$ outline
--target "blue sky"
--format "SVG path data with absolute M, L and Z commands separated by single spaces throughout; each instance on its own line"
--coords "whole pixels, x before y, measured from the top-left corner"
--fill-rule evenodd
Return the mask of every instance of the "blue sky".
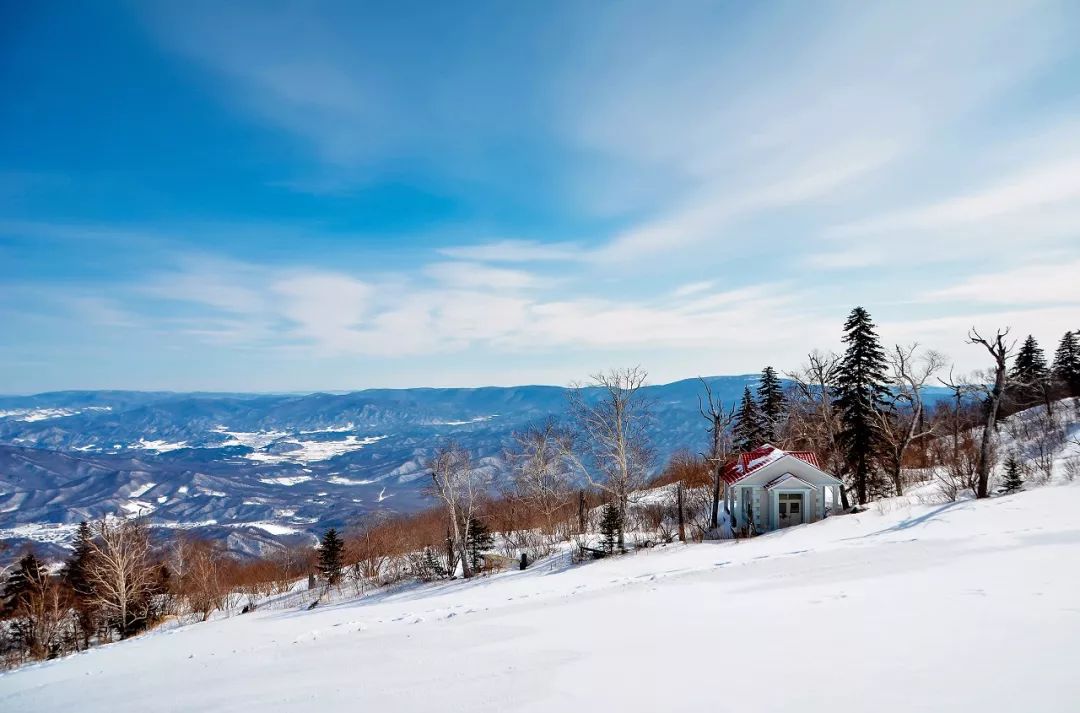
M 1050 352 L 1063 331 L 1080 328 L 1080 14 L 1076 3 L 311 3 L 3 3 L 0 16 L 0 393 L 70 388 L 301 390 L 387 386 L 564 383 L 605 367 L 642 364 L 657 383 L 689 376 L 795 368 L 811 348 L 838 348 L 839 326 L 854 304 L 869 308 L 886 342 L 919 342 L 947 353 L 962 371 L 982 366 L 979 350 L 962 342 L 969 326 L 1035 334 Z

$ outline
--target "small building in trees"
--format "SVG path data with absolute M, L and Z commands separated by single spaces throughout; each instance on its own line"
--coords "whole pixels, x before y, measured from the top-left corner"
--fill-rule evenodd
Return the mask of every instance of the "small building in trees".
M 724 469 L 728 509 L 732 514 L 736 530 L 761 533 L 824 519 L 828 513 L 840 500 L 841 480 L 821 469 L 816 454 L 805 451 L 784 451 L 767 443 L 741 455 Z

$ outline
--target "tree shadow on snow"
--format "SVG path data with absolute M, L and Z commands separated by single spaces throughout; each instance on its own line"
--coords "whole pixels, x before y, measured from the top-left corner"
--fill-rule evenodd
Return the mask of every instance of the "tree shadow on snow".
M 924 524 L 934 520 L 945 513 L 956 508 L 968 505 L 972 501 L 963 500 L 946 503 L 924 514 L 904 520 L 890 527 L 862 535 L 845 538 L 843 540 L 859 540 L 886 534 L 904 531 Z

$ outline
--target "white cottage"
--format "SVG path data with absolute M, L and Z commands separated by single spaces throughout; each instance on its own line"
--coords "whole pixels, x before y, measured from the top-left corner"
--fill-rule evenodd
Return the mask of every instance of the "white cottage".
M 814 453 L 803 451 L 784 451 L 766 443 L 748 453 L 743 453 L 736 461 L 725 468 L 724 477 L 727 483 L 727 505 L 734 518 L 736 530 L 762 533 L 794 525 L 812 522 L 825 518 L 831 508 L 834 512 L 839 505 L 842 482 L 834 476 L 822 470 Z

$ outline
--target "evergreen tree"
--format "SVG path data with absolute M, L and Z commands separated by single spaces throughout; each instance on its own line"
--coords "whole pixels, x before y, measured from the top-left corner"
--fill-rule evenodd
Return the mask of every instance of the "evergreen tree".
M 757 398 L 761 417 L 762 439 L 774 444 L 779 440 L 781 427 L 786 411 L 786 402 L 781 382 L 772 366 L 766 366 L 761 373 L 757 390 Z
M 487 527 L 483 522 L 475 518 L 471 518 L 468 531 L 467 548 L 472 564 L 475 569 L 480 569 L 483 563 L 483 557 L 484 553 L 491 550 L 494 545 L 494 539 Z
M 74 541 L 72 554 L 66 562 L 62 571 L 62 577 L 78 598 L 87 598 L 92 592 L 87 576 L 92 548 L 91 542 L 92 534 L 87 521 L 82 521 L 78 527 Z
M 1020 403 L 1025 406 L 1042 399 L 1047 395 L 1049 372 L 1043 352 L 1032 335 L 1028 335 L 1016 356 L 1009 378 L 1017 384 L 1016 390 L 1020 396 Z
M 1034 383 L 1046 377 L 1048 373 L 1047 366 L 1043 351 L 1031 334 L 1026 339 L 1018 352 L 1013 365 L 1011 376 L 1014 380 L 1026 383 Z
M 325 534 L 321 542 L 319 550 L 318 570 L 329 585 L 337 585 L 340 581 L 342 573 L 344 543 L 335 529 L 331 528 Z
M 733 433 L 733 439 L 736 450 L 743 452 L 748 452 L 764 443 L 764 430 L 762 422 L 762 416 L 748 386 L 744 390 L 741 403 L 736 415 L 736 421 Z
M 1066 332 L 1062 338 L 1055 354 L 1053 369 L 1053 377 L 1064 386 L 1070 396 L 1080 396 L 1080 329 L 1076 332 Z
M 885 357 L 869 313 L 861 307 L 855 307 L 844 325 L 845 334 L 842 340 L 847 346 L 838 368 L 834 405 L 840 414 L 842 427 L 838 435 L 852 472 L 859 504 L 867 503 L 869 481 L 880 440 L 877 415 L 884 408 L 888 395 Z
M 20 608 L 29 603 L 32 593 L 48 575 L 46 570 L 31 551 L 19 559 L 16 569 L 7 578 L 2 595 L 2 608 L 0 612 L 7 618 L 17 613 Z
M 603 507 L 600 525 L 601 541 L 604 550 L 610 553 L 614 551 L 615 546 L 623 527 L 622 515 L 618 506 L 614 503 L 609 503 Z
M 79 526 L 73 544 L 72 556 L 67 560 L 61 573 L 62 578 L 74 594 L 74 607 L 77 617 L 81 642 L 84 648 L 88 647 L 91 635 L 96 627 L 97 619 L 97 611 L 92 599 L 93 588 L 88 578 L 92 548 L 91 542 L 92 533 L 87 522 L 83 521 Z
M 1005 468 L 1004 491 L 1007 493 L 1011 493 L 1020 489 L 1023 483 L 1021 469 L 1020 465 L 1014 456 L 1010 456 L 1005 463 Z

